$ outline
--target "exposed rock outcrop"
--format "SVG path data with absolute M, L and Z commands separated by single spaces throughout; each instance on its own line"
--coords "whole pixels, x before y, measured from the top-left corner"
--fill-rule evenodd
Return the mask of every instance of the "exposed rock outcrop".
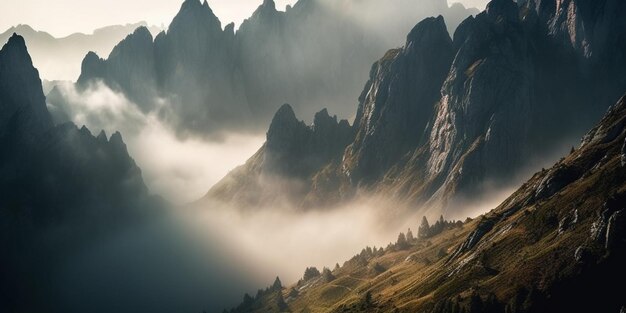
M 403 48 L 390 50 L 371 69 L 370 78 L 363 88 L 354 125 L 355 136 L 338 163 L 329 163 L 313 176 L 312 187 L 306 194 L 307 204 L 324 199 L 337 202 L 349 198 L 360 190 L 393 195 L 412 204 L 424 204 L 430 208 L 444 211 L 467 202 L 476 201 L 495 186 L 513 185 L 526 168 L 537 166 L 543 157 L 556 153 L 563 141 L 582 135 L 616 98 L 603 91 L 609 77 L 621 79 L 610 74 L 599 76 L 589 71 L 594 59 L 579 58 L 574 47 L 562 43 L 555 35 L 548 1 L 542 3 L 495 0 L 489 3 L 486 10 L 475 17 L 469 17 L 457 28 L 453 41 L 449 38 L 442 18 L 429 18 L 418 24 L 409 35 Z M 575 168 L 556 168 L 539 187 L 537 198 L 549 198 L 568 184 L 580 178 L 584 173 Z M 583 141 L 609 142 L 618 136 L 625 119 L 616 124 L 594 129 Z M 617 68 L 625 68 L 619 60 L 603 58 Z M 595 11 L 605 5 L 594 1 Z M 598 16 L 597 24 L 603 19 L 612 17 Z M 617 46 L 626 43 L 626 36 Z M 610 49 L 601 45 L 596 49 Z M 294 162 L 305 159 L 300 156 Z
M 424 142 L 428 123 L 435 110 L 435 106 L 440 96 L 439 91 L 449 69 L 453 56 L 452 40 L 447 32 L 443 17 L 428 18 L 418 24 L 408 35 L 404 48 L 389 51 L 382 59 L 373 65 L 369 79 L 361 95 L 355 122 L 357 131 L 355 140 L 346 152 L 342 168 L 353 183 L 371 183 L 378 180 L 401 158 Z
M 345 148 L 353 138 L 353 129 L 346 120 L 338 121 L 336 116 L 331 117 L 325 109 L 316 114 L 313 125 L 307 126 L 304 122 L 297 119 L 293 110 L 289 104 L 284 104 L 276 113 L 268 130 L 266 143 L 246 164 L 234 170 L 210 190 L 205 199 L 217 200 L 249 205 L 263 205 L 275 202 L 287 201 L 293 203 L 302 204 L 307 193 L 312 187 L 313 176 L 330 163 L 338 162 Z
M 626 22 L 623 18 L 623 13 L 626 9 L 626 2 L 618 0 L 602 0 L 596 1 L 574 0 L 533 0 L 526 2 L 524 6 L 535 10 L 546 24 L 552 37 L 573 51 L 584 65 L 584 69 L 593 80 L 602 82 L 595 85 L 600 102 L 613 101 L 622 94 L 626 85 L 626 78 L 621 74 L 626 64 Z

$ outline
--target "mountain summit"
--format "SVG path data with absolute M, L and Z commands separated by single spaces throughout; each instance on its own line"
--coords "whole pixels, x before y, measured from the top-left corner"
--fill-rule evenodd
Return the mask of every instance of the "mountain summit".
M 14 33 L 0 51 L 0 138 L 7 140 L 21 140 L 32 143 L 48 129 L 52 127 L 52 121 L 45 104 L 45 98 L 41 89 L 41 83 L 38 72 L 34 67 L 23 38 Z
M 467 203 L 480 203 L 483 196 L 497 189 L 516 186 L 529 168 L 542 166 L 545 159 L 562 152 L 562 144 L 583 133 L 626 88 L 626 82 L 616 69 L 626 69 L 622 60 L 609 55 L 581 58 L 577 47 L 563 43 L 553 27 L 556 16 L 530 9 L 531 3 L 496 0 L 489 3 L 485 11 L 462 22 L 451 40 L 442 17 L 428 18 L 417 24 L 409 34 L 404 47 L 390 50 L 372 66 L 369 79 L 362 90 L 352 131 L 353 136 L 342 153 L 307 177 L 283 175 L 283 179 L 297 179 L 297 185 L 310 187 L 300 190 L 295 206 L 316 206 L 338 201 L 345 201 L 362 192 L 383 195 L 393 194 L 395 198 L 411 207 L 419 206 L 438 212 L 460 214 L 454 208 L 468 207 Z M 238 184 L 228 177 L 220 185 L 219 199 L 232 199 L 229 193 L 267 199 L 258 192 L 258 187 L 248 191 L 249 184 Z M 613 49 L 618 55 L 626 42 L 618 34 L 624 31 L 617 29 L 605 33 L 606 38 L 621 38 L 618 44 L 611 40 L 595 42 L 612 43 L 607 47 L 597 44 L 595 50 Z M 608 14 L 587 21 L 600 25 L 621 23 Z M 599 12 L 604 12 L 603 3 L 588 4 Z M 285 163 L 297 164 L 306 158 L 301 155 Z M 305 142 L 306 135 L 299 140 L 289 137 L 289 142 Z M 578 19 L 587 20 L 583 13 L 574 10 L 572 14 L 582 14 Z
M 249 18 L 245 20 L 236 32 L 234 23 L 224 27 L 206 2 L 185 0 L 166 32 L 160 33 L 153 42 L 130 47 L 110 56 L 98 66 L 84 66 L 78 84 L 84 86 L 92 81 L 101 79 L 111 88 L 121 91 L 145 110 L 162 110 L 158 113 L 182 135 L 210 136 L 227 131 L 257 131 L 266 126 L 281 103 L 291 103 L 298 112 L 310 117 L 328 105 L 333 105 L 332 111 L 342 116 L 352 116 L 352 104 L 361 87 L 358 77 L 366 77 L 368 67 L 374 59 L 407 32 L 414 21 L 432 15 L 443 15 L 449 17 L 449 24 L 453 29 L 464 17 L 477 12 L 456 6 L 454 10 L 441 0 L 394 0 L 386 3 L 378 0 L 354 1 L 300 0 L 286 11 L 277 11 L 275 1 L 264 0 Z M 155 96 L 168 102 L 167 108 L 155 107 Z M 92 55 L 88 55 L 83 63 L 96 61 Z M 374 17 L 380 26 L 369 27 Z M 402 19 L 391 15 L 402 13 Z

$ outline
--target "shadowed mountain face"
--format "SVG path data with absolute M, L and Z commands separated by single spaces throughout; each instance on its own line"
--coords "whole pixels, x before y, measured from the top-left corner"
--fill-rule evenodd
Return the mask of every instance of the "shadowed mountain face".
M 416 239 L 410 232 L 400 235 L 397 243 L 378 249 L 369 247 L 334 270 L 325 269 L 323 274 L 316 270 L 307 269 L 304 276 L 296 285 L 275 284 L 253 298 L 246 295 L 242 304 L 229 312 L 300 312 L 376 312 L 479 313 L 581 312 L 622 312 L 626 304 L 622 289 L 616 288 L 626 277 L 626 270 L 623 265 L 626 260 L 626 153 L 626 94 L 583 139 L 581 146 L 562 159 L 551 168 L 537 173 L 497 208 L 474 220 L 452 223 L 441 220 L 431 226 L 424 219 Z
M 112 196 L 119 191 L 128 191 L 128 194 L 146 194 L 146 189 L 143 184 L 140 171 L 129 156 L 119 133 L 115 133 L 108 139 L 103 132 L 96 138 L 85 127 L 78 129 L 73 123 L 54 127 L 46 107 L 38 72 L 33 66 L 22 37 L 14 34 L 0 52 L 0 100 L 2 104 L 0 127 L 0 143 L 4 147 L 2 155 L 2 202 L 18 212 L 34 205 L 59 206 L 50 211 L 50 215 L 61 214 L 65 207 L 70 212 L 72 209 L 68 198 L 84 197 L 85 200 L 123 198 L 126 193 L 110 198 L 106 193 L 110 191 Z M 74 194 L 65 195 L 53 186 L 61 183 Z M 88 178 L 100 183 L 102 186 L 82 184 Z
M 442 18 L 432 18 L 419 23 L 409 35 L 404 48 L 391 50 L 372 67 L 370 78 L 362 92 L 353 131 L 355 135 L 343 155 L 319 169 L 304 185 L 311 186 L 306 196 L 295 199 L 297 205 L 316 206 L 319 199 L 349 199 L 360 189 L 382 194 L 393 194 L 414 204 L 428 204 L 429 208 L 444 211 L 463 202 L 478 200 L 494 186 L 505 186 L 517 183 L 516 177 L 524 175 L 524 169 L 536 167 L 548 157 L 563 151 L 562 146 L 583 133 L 626 88 L 626 82 L 620 72 L 626 68 L 622 58 L 615 58 L 626 53 L 623 21 L 607 9 L 626 12 L 626 7 L 620 2 L 585 2 L 585 9 L 595 13 L 591 16 L 573 9 L 568 19 L 598 30 L 592 33 L 582 32 L 571 37 L 589 43 L 583 46 L 562 40 L 564 31 L 570 31 L 572 27 L 558 26 L 564 12 L 562 7 L 552 7 L 532 1 L 516 3 L 510 0 L 493 0 L 481 14 L 467 19 L 458 27 L 452 40 L 448 35 Z M 208 196 L 214 198 L 230 198 L 229 193 L 246 194 L 246 186 L 233 184 L 228 176 L 223 183 L 230 183 L 229 188 L 213 189 Z
M 29 25 L 20 25 L 10 28 L 0 35 L 0 42 L 4 43 L 10 38 L 13 33 L 23 36 L 29 44 L 29 50 L 35 64 L 38 68 L 42 79 L 51 81 L 56 80 L 75 80 L 80 73 L 80 64 L 86 53 L 90 51 L 94 51 L 104 54 L 108 54 L 115 45 L 126 36 L 140 26 L 146 26 L 146 23 L 142 22 L 141 23 L 110 26 L 98 29 L 91 34 L 76 33 L 62 38 L 56 38 L 46 32 L 33 30 Z M 150 31 L 155 32 L 161 31 L 158 28 L 150 27 Z
M 121 42 L 105 61 L 92 52 L 84 58 L 78 85 L 85 87 L 95 80 L 102 80 L 109 86 L 122 91 L 145 111 L 156 111 L 182 134 L 209 136 L 228 131 L 257 131 L 266 124 L 281 103 L 291 103 L 297 111 L 309 116 L 327 106 L 341 116 L 349 116 L 354 113 L 352 109 L 370 64 L 390 46 L 400 44 L 400 39 L 415 21 L 428 16 L 441 14 L 447 17 L 452 30 L 464 18 L 475 12 L 457 4 L 449 8 L 445 0 L 395 0 L 391 3 L 376 0 L 356 1 L 301 0 L 284 12 L 276 10 L 274 1 L 264 1 L 248 20 L 244 21 L 236 32 L 233 23 L 224 27 L 205 1 L 186 0 L 166 32 L 161 33 L 153 39 L 145 28 L 140 28 Z M 157 99 L 167 99 L 166 107 L 157 106 Z
M 0 51 L 0 172 L 0 247 L 4 265 L 0 271 L 0 310 L 8 312 L 35 311 L 52 306 L 39 300 L 50 299 L 48 281 L 44 279 L 57 264 L 59 258 L 75 248 L 77 244 L 101 233 L 132 222 L 136 218 L 148 213 L 141 208 L 154 207 L 157 202 L 149 198 L 140 170 L 129 156 L 120 134 L 115 132 L 109 139 L 103 132 L 95 138 L 86 127 L 80 129 L 69 123 L 55 127 L 47 110 L 38 71 L 34 68 L 23 38 L 14 34 Z
M 313 125 L 307 126 L 304 122 L 297 119 L 291 105 L 285 104 L 279 110 L 273 119 L 267 135 L 267 140 L 263 147 L 244 165 L 235 169 L 224 179 L 212 188 L 208 197 L 222 201 L 241 204 L 270 203 L 298 201 L 307 195 L 308 191 L 314 187 L 310 183 L 315 175 L 330 163 L 337 162 L 353 136 L 353 129 L 346 120 L 337 121 L 337 116 L 331 117 L 325 109 L 316 114 Z

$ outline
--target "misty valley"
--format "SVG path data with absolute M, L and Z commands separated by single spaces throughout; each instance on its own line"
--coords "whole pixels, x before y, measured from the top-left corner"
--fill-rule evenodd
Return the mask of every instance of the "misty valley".
M 130 9 L 144 2 L 111 1 L 106 4 L 121 13 L 90 12 L 110 24 L 87 33 L 80 11 L 101 6 L 100 0 L 57 3 L 9 0 L 0 6 L 6 31 L 0 35 L 0 312 L 395 312 L 456 313 L 626 312 L 626 242 L 626 18 L 626 0 L 239 0 L 235 1 L 177 0 L 146 4 L 145 10 Z M 59 24 L 75 33 L 59 35 Z

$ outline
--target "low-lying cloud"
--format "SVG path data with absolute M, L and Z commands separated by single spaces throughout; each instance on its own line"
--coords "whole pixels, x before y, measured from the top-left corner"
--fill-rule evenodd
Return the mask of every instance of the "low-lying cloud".
M 261 276 L 269 285 L 277 274 L 286 283 L 292 283 L 298 280 L 307 266 L 332 267 L 337 263 L 342 264 L 367 246 L 385 246 L 396 239 L 399 232 L 409 225 L 417 228 L 419 220 L 407 214 L 408 212 L 395 206 L 391 201 L 364 197 L 350 203 L 321 210 L 303 211 L 291 208 L 281 208 L 271 207 L 254 210 L 245 210 L 208 204 L 185 212 L 182 216 L 187 216 L 191 223 L 201 226 L 192 228 L 200 231 L 197 235 L 206 238 L 212 238 L 236 248 L 244 259 L 253 260 Z
M 99 81 L 84 90 L 78 90 L 71 82 L 57 85 L 56 95 L 49 105 L 51 111 L 58 121 L 71 121 L 80 126 L 85 125 L 96 135 L 103 129 L 109 136 L 116 131 L 120 131 L 128 147 L 130 155 L 134 158 L 143 172 L 145 180 L 152 192 L 163 196 L 167 199 L 176 203 L 190 202 L 201 197 L 218 181 L 234 168 L 242 164 L 262 145 L 265 137 L 261 134 L 246 134 L 234 133 L 224 134 L 217 139 L 212 140 L 195 137 L 179 138 L 173 129 L 159 119 L 156 113 L 143 113 L 136 104 L 127 99 L 123 94 L 115 91 Z M 167 102 L 162 99 L 154 99 L 157 107 L 167 106 Z
M 398 233 L 410 227 L 415 232 L 425 211 L 418 207 L 408 208 L 391 200 L 361 196 L 350 203 L 315 211 L 304 211 L 289 207 L 237 208 L 215 203 L 205 203 L 190 207 L 172 209 L 162 218 L 112 235 L 90 245 L 70 258 L 54 279 L 59 285 L 59 299 L 68 301 L 64 306 L 76 311 L 89 310 L 88 302 L 101 306 L 100 311 L 216 311 L 236 305 L 245 291 L 251 294 L 270 284 L 277 275 L 286 284 L 296 283 L 307 266 L 330 267 L 348 260 L 366 246 L 384 246 L 396 240 Z M 97 83 L 84 90 L 76 90 L 73 84 L 59 85 L 56 91 L 64 101 L 60 102 L 51 97 L 49 107 L 57 119 L 71 120 L 80 126 L 84 124 L 95 133 L 103 129 L 109 134 L 119 130 L 123 135 L 131 155 L 143 170 L 145 179 L 152 191 L 178 203 L 183 203 L 198 199 L 217 181 L 238 165 L 243 164 L 262 144 L 264 135 L 225 134 L 218 141 L 192 137 L 181 139 L 153 113 L 146 114 L 124 96 L 101 83 Z M 488 198 L 494 201 L 478 203 L 475 207 L 466 205 L 458 216 L 445 216 L 446 219 L 472 217 L 494 208 L 511 191 L 507 190 Z M 154 99 L 157 106 L 167 105 L 166 100 Z M 74 300 L 85 299 L 90 302 Z

